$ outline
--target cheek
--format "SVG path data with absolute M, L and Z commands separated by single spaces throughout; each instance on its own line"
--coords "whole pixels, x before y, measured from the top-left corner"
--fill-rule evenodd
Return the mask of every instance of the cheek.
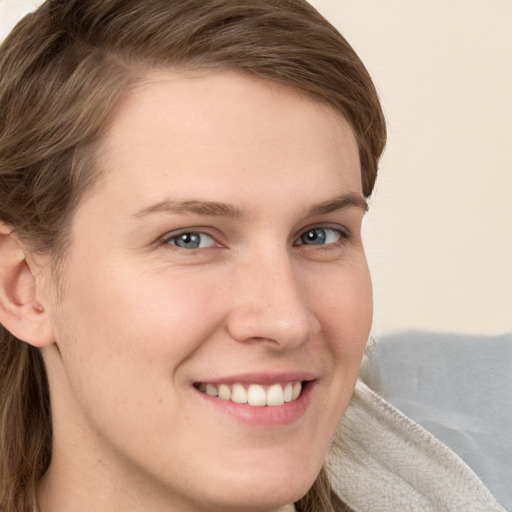
M 119 267 L 115 269 L 103 264 L 101 272 L 85 267 L 82 272 L 73 272 L 73 279 L 68 278 L 68 287 L 61 302 L 57 306 L 56 337 L 64 366 L 74 388 L 87 402 L 107 400 L 107 395 L 114 395 L 118 401 L 129 395 L 133 397 L 142 396 L 148 387 L 160 394 L 165 392 L 164 388 L 175 375 L 176 369 L 201 346 L 208 335 L 215 326 L 211 304 L 210 294 L 205 292 L 205 288 L 186 279 L 155 274 L 141 275 Z
M 320 306 L 319 311 L 324 319 L 324 323 L 333 328 L 340 328 L 344 331 L 349 330 L 355 332 L 368 330 L 372 320 L 373 304 L 372 285 L 368 267 L 365 260 L 360 262 L 355 262 L 325 274 L 318 279 L 318 275 L 314 284 L 315 292 L 311 294 L 315 302 Z
M 175 416 L 173 411 L 181 410 L 183 397 L 178 391 L 183 388 L 183 366 L 204 344 L 216 323 L 209 298 L 202 287 L 180 279 L 169 280 L 162 276 L 142 276 L 120 271 L 110 273 L 109 280 L 103 279 L 106 275 L 83 274 L 69 282 L 69 287 L 60 304 L 56 322 L 56 334 L 63 368 L 61 385 L 69 391 L 68 406 L 89 425 L 112 436 L 119 428 L 119 417 L 126 423 L 122 430 L 129 439 L 129 432 L 137 430 L 144 434 L 150 427 L 157 436 L 156 426 L 165 423 L 167 429 L 171 423 L 177 430 L 185 419 Z
M 317 294 L 318 310 L 326 339 L 330 340 L 332 352 L 350 368 L 359 367 L 370 332 L 373 312 L 373 301 L 371 280 L 366 260 L 348 267 L 338 273 L 333 273 L 330 278 L 325 280 L 322 293 Z
M 145 351 L 149 351 L 160 344 L 169 348 L 178 348 L 179 344 L 171 341 L 190 340 L 200 336 L 200 327 L 205 322 L 191 321 L 191 319 L 204 319 L 209 310 L 205 305 L 212 304 L 211 294 L 207 292 L 207 287 L 200 285 L 183 276 L 169 276 L 162 273 L 138 274 L 126 269 L 117 268 L 112 271 L 85 273 L 70 285 L 70 292 L 66 298 L 69 309 L 66 314 L 72 317 L 71 323 L 75 326 L 77 331 L 87 333 L 87 343 L 91 344 L 108 341 L 106 348 L 115 346 L 119 350 L 140 348 Z

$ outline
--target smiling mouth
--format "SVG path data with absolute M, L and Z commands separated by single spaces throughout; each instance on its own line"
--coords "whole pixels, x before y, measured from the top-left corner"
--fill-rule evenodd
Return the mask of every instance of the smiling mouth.
M 301 394 L 303 388 L 307 383 L 307 381 L 295 381 L 282 384 L 278 383 L 269 386 L 265 386 L 258 384 L 227 384 L 197 383 L 193 386 L 201 392 L 213 397 L 217 397 L 221 400 L 258 407 L 269 406 L 280 406 L 296 400 Z

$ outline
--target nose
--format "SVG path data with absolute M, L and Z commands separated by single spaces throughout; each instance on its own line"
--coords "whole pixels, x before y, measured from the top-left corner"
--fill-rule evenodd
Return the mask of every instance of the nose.
M 240 342 L 258 341 L 267 343 L 277 349 L 290 349 L 298 346 L 320 332 L 320 324 L 311 307 L 311 298 L 306 284 L 302 282 L 299 269 L 294 267 L 287 252 L 284 250 L 278 253 L 261 255 L 250 260 L 240 263 L 232 275 L 231 300 L 232 307 L 227 322 L 227 327 L 231 337 Z

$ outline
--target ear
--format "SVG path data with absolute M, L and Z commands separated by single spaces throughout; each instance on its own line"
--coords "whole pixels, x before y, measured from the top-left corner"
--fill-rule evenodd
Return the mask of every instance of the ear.
M 0 323 L 15 336 L 19 339 L 37 347 L 45 347 L 55 342 L 51 322 L 47 311 L 42 301 L 38 300 L 35 277 L 26 256 L 25 249 L 19 238 L 7 225 L 0 223 Z M 36 266 L 32 262 L 32 267 Z

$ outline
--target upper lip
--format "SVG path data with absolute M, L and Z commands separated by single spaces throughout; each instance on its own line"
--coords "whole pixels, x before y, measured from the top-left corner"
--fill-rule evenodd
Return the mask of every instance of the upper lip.
M 317 375 L 310 371 L 287 371 L 285 372 L 254 372 L 235 374 L 223 377 L 208 378 L 203 380 L 198 380 L 194 383 L 226 384 L 251 384 L 270 385 L 278 383 L 283 383 L 299 381 L 311 381 L 316 379 Z

